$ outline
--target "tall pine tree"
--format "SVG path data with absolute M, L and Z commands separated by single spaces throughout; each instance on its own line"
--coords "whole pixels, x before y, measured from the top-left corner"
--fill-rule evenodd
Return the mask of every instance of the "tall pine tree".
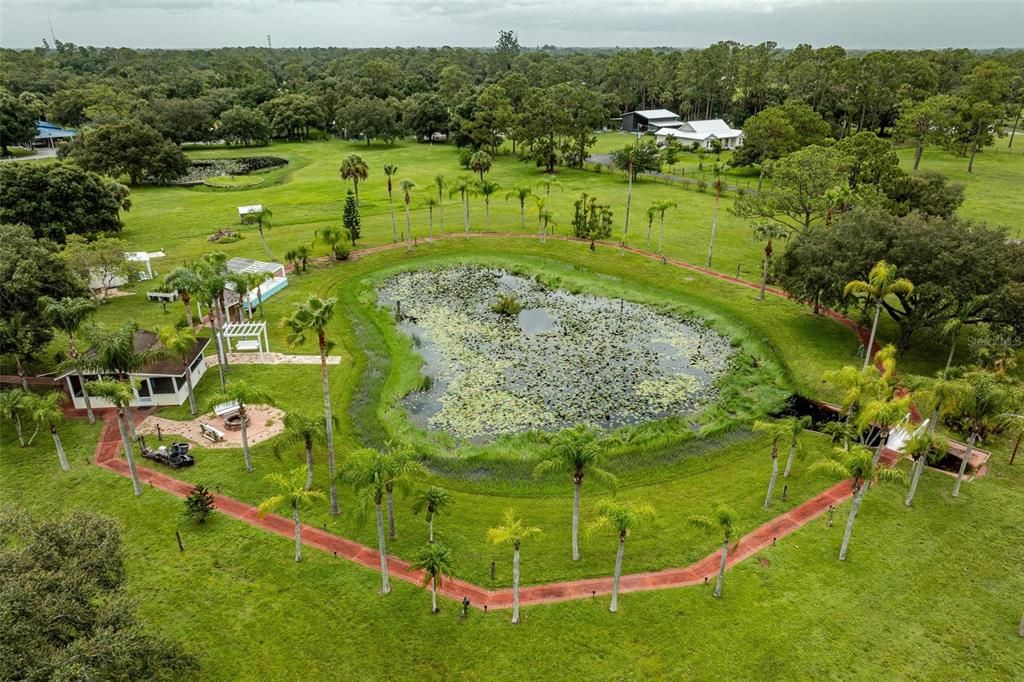
M 347 190 L 343 216 L 343 224 L 354 247 L 361 233 L 361 219 L 357 202 L 354 194 L 352 190 Z

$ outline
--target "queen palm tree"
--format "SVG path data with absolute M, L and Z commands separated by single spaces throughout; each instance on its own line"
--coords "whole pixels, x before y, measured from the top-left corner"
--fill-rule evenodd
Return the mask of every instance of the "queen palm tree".
M 1008 385 L 998 380 L 989 373 L 977 371 L 966 373 L 963 377 L 962 393 L 954 406 L 954 415 L 967 430 L 969 435 L 952 492 L 952 497 L 958 497 L 963 479 L 969 459 L 977 442 L 992 432 L 1004 426 L 1015 418 L 1011 413 L 1014 407 L 1018 408 L 1024 401 L 1024 396 L 1018 394 Z
M 927 430 L 923 430 L 913 435 L 904 446 L 903 452 L 912 458 L 910 487 L 905 502 L 905 506 L 912 506 L 920 478 L 928 462 L 933 462 L 941 458 L 947 447 L 947 441 Z
M 362 449 L 349 454 L 343 475 L 344 480 L 353 486 L 357 496 L 356 513 L 361 518 L 365 518 L 370 506 L 374 506 L 376 518 L 378 547 L 382 584 L 381 593 L 388 594 L 391 590 L 388 571 L 387 555 L 382 504 L 386 491 L 386 484 L 390 477 L 388 455 L 372 449 Z
M 159 328 L 158 334 L 161 345 L 179 359 L 183 368 L 186 382 L 190 414 L 194 417 L 197 413 L 191 367 L 192 353 L 195 347 L 197 340 L 194 330 L 189 327 L 179 329 L 169 326 Z
M 327 226 L 315 233 L 315 236 L 325 243 L 330 249 L 333 260 L 339 260 L 338 244 L 343 243 L 347 236 L 346 232 L 342 229 L 337 227 Z
M 48 428 L 52 437 L 61 468 L 65 471 L 69 471 L 70 467 L 57 429 L 64 421 L 63 403 L 65 402 L 65 394 L 59 391 L 51 391 L 41 396 L 32 395 L 27 407 L 27 415 L 35 425 L 37 432 L 41 426 Z
M 303 344 L 311 335 L 315 335 L 319 348 L 325 416 L 326 440 L 328 457 L 330 513 L 335 516 L 339 514 L 336 484 L 334 441 L 333 436 L 333 426 L 327 358 L 328 352 L 333 345 L 326 337 L 326 330 L 333 317 L 336 304 L 336 298 L 322 299 L 314 295 L 295 308 L 291 316 L 284 321 L 284 326 L 290 330 L 286 342 L 292 347 Z
M 438 200 L 432 197 L 428 197 L 424 202 L 428 209 L 428 238 L 433 239 L 433 213 L 435 208 L 440 206 Z
M 116 418 L 133 486 L 135 496 L 140 496 L 143 491 L 136 467 L 132 445 L 127 424 L 129 418 L 128 411 L 134 393 L 126 381 L 104 379 L 87 383 L 88 389 L 93 396 L 104 399 L 113 404 L 116 410 Z
M 545 174 L 538 183 L 538 187 L 543 187 L 545 197 L 549 197 L 551 193 L 552 188 L 556 188 L 561 189 L 561 184 L 555 176 L 550 174 Z
M 516 518 L 514 509 L 507 509 L 504 515 L 502 525 L 488 529 L 486 536 L 489 543 L 497 545 L 511 545 L 513 549 L 513 605 L 512 624 L 519 624 L 519 605 L 520 557 L 521 545 L 523 541 L 542 532 L 539 528 L 525 526 L 521 519 Z
M 783 477 L 788 479 L 797 450 L 799 437 L 803 432 L 805 426 L 809 424 L 809 419 L 787 418 L 769 422 L 757 420 L 753 426 L 753 430 L 767 433 L 770 437 L 772 442 L 771 456 L 772 464 L 772 470 L 764 506 L 765 510 L 770 507 L 779 471 L 779 454 L 780 444 L 785 444 L 788 448 L 787 460 Z
M 845 366 L 837 370 L 828 370 L 823 373 L 824 380 L 839 387 L 843 392 L 840 404 L 846 415 L 847 419 L 851 419 L 856 413 L 867 401 L 881 397 L 887 394 L 887 388 L 886 383 L 873 368 Z
M 880 313 L 887 297 L 892 296 L 905 296 L 911 294 L 914 288 L 910 280 L 896 277 L 897 267 L 881 260 L 871 270 L 867 281 L 859 280 L 850 281 L 844 289 L 844 297 L 853 294 L 863 297 L 867 304 L 874 304 L 875 308 L 873 321 L 864 359 L 864 369 L 870 365 L 873 354 L 873 349 Z
M 274 453 L 276 457 L 280 457 L 284 450 L 299 445 L 303 447 L 305 455 L 307 477 L 306 482 L 306 489 L 312 489 L 314 470 L 313 450 L 315 445 L 326 441 L 326 425 L 323 417 L 314 417 L 298 412 L 291 412 L 286 415 L 283 421 L 284 431 L 275 441 Z
M 389 443 L 385 458 L 384 478 L 385 494 L 388 516 L 389 536 L 391 540 L 397 539 L 396 532 L 394 506 L 394 492 L 396 487 L 404 488 L 418 477 L 426 473 L 425 467 L 415 458 L 414 453 L 411 449 L 400 446 L 394 446 Z
M 647 246 L 650 246 L 650 225 L 653 220 L 653 214 L 659 215 L 659 225 L 658 254 L 663 255 L 664 226 L 665 220 L 665 214 L 668 210 L 677 206 L 676 202 L 665 200 L 655 201 L 647 211 L 651 219 L 649 226 L 647 237 Z
M 440 221 L 440 230 L 443 235 L 445 227 L 444 218 L 444 194 L 447 184 L 445 177 L 441 174 L 439 174 L 434 177 L 434 184 L 437 189 L 438 196 L 437 203 L 440 213 L 439 217 Z
M 343 160 L 339 170 L 340 175 L 343 180 L 351 180 L 353 184 L 354 193 L 357 206 L 359 205 L 359 192 L 358 188 L 361 181 L 365 181 L 368 177 L 368 165 L 359 154 L 351 154 Z
M 397 242 L 397 228 L 393 200 L 393 176 L 398 172 L 398 166 L 393 164 L 385 164 L 383 170 L 387 179 L 387 189 L 393 238 L 393 242 Z
M 944 372 L 948 373 L 952 365 L 960 331 L 968 324 L 970 320 L 987 305 L 987 297 L 980 296 L 973 298 L 958 306 L 952 317 L 941 328 L 942 335 L 950 338 L 950 347 Z
M 865 447 L 856 445 L 847 450 L 835 448 L 826 458 L 812 464 L 809 470 L 830 473 L 840 477 L 850 477 L 854 494 L 839 554 L 839 560 L 845 560 L 855 521 L 865 494 L 873 480 L 902 484 L 906 484 L 906 477 L 902 471 L 893 467 L 879 465 L 871 451 Z
M 601 530 L 612 530 L 618 535 L 618 546 L 614 570 L 612 595 L 609 610 L 614 613 L 618 611 L 618 598 L 625 544 L 629 534 L 645 521 L 654 517 L 654 510 L 649 504 L 643 503 L 628 504 L 624 503 L 604 502 L 598 508 L 599 516 L 588 526 L 588 532 L 592 533 Z
M 224 388 L 209 397 L 209 408 L 211 412 L 215 406 L 224 403 L 236 402 L 238 406 L 238 412 L 240 419 L 240 431 L 246 472 L 252 473 L 253 469 L 247 431 L 247 405 L 261 403 L 270 404 L 271 400 L 267 392 L 259 388 L 242 381 L 229 382 Z
M 757 240 L 765 242 L 763 264 L 758 296 L 758 300 L 763 301 L 765 297 L 766 285 L 770 270 L 772 257 L 774 250 L 773 241 L 788 238 L 788 232 L 780 226 L 769 223 L 765 223 L 752 226 L 753 233 Z
M 27 446 L 24 436 L 22 419 L 25 415 L 31 399 L 31 394 L 23 389 L 17 387 L 4 391 L 0 391 L 0 416 L 11 422 L 14 427 L 21 447 Z
M 718 504 L 712 517 L 702 516 L 693 516 L 689 518 L 689 522 L 692 526 L 706 530 L 718 530 L 722 535 L 723 539 L 720 557 L 719 570 L 713 594 L 716 598 L 721 597 L 724 581 L 724 576 L 728 559 L 729 546 L 734 534 L 738 516 L 730 507 Z
M 39 302 L 45 319 L 50 325 L 59 329 L 65 334 L 68 342 L 68 355 L 80 387 L 90 425 L 96 422 L 88 393 L 84 389 L 84 379 L 80 354 L 77 347 L 75 335 L 81 328 L 86 319 L 95 312 L 96 308 L 95 302 L 87 298 L 79 298 L 66 297 L 58 300 L 44 296 Z
M 518 201 L 520 207 L 521 225 L 521 229 L 525 231 L 526 207 L 526 201 L 533 196 L 532 188 L 524 186 L 518 186 L 506 194 L 506 200 L 514 198 Z
M 862 433 L 871 429 L 879 429 L 878 441 L 873 458 L 874 464 L 878 463 L 887 444 L 891 430 L 906 418 L 910 411 L 910 398 L 905 396 L 900 398 L 884 398 L 870 401 L 864 405 L 857 418 L 857 425 Z
M 411 192 L 416 186 L 414 182 L 405 178 L 400 183 L 400 188 L 403 192 L 405 211 L 406 225 L 405 236 L 407 244 L 407 250 L 411 252 L 412 248 L 411 225 L 410 208 Z
M 967 385 L 960 379 L 948 378 L 946 372 L 941 372 L 934 378 L 920 378 L 912 383 L 912 400 L 920 406 L 932 408 L 928 423 L 928 432 L 934 434 L 941 419 L 952 412 L 957 404 L 963 400 L 968 389 Z
M 128 322 L 112 331 L 98 325 L 89 328 L 85 334 L 90 346 L 90 352 L 82 358 L 91 372 L 105 372 L 113 375 L 122 382 L 128 382 L 131 375 L 141 370 L 151 361 L 167 353 L 167 351 L 154 349 L 138 350 L 135 346 L 135 335 L 138 330 L 136 322 Z M 125 423 L 129 433 L 134 439 L 135 431 L 131 416 L 130 402 L 123 407 L 126 414 Z M 129 390 L 131 384 L 125 383 Z
M 425 513 L 428 522 L 429 534 L 428 542 L 432 544 L 434 540 L 434 520 L 435 516 L 446 511 L 454 504 L 454 500 L 446 489 L 432 485 L 418 492 L 412 508 L 415 514 Z
M 595 428 L 584 425 L 578 425 L 570 429 L 566 429 L 557 434 L 553 440 L 550 456 L 535 467 L 534 474 L 537 476 L 570 471 L 573 485 L 573 502 L 571 540 L 572 557 L 575 562 L 580 559 L 579 540 L 580 494 L 585 475 L 589 473 L 593 479 L 613 489 L 616 484 L 616 477 L 605 469 L 600 468 L 599 464 L 603 454 L 600 432 Z
M 280 473 L 274 473 L 264 477 L 280 492 L 264 500 L 258 506 L 259 516 L 261 517 L 287 503 L 290 508 L 294 526 L 295 562 L 300 562 L 302 558 L 301 550 L 302 546 L 300 514 L 300 508 L 310 504 L 318 499 L 325 499 L 321 491 L 306 488 L 304 484 L 305 474 L 304 467 L 299 466 L 286 474 Z
M 490 227 L 489 218 L 489 207 L 490 197 L 495 194 L 500 190 L 500 184 L 496 182 L 488 180 L 482 180 L 474 184 L 473 192 L 483 197 L 485 208 L 485 226 L 488 231 Z
M 535 204 L 534 210 L 538 219 L 538 227 L 541 243 L 546 243 L 546 238 L 549 226 L 554 226 L 553 214 L 549 206 L 549 197 L 545 196 L 534 196 Z
M 431 612 L 435 614 L 439 612 L 437 604 L 437 589 L 442 586 L 443 577 L 450 577 L 453 567 L 450 550 L 442 544 L 432 544 L 421 550 L 415 562 L 410 565 L 411 569 L 424 571 L 423 586 L 430 585 L 432 602 Z
M 165 277 L 163 288 L 170 291 L 176 291 L 185 311 L 186 321 L 189 327 L 195 327 L 190 303 L 192 294 L 199 292 L 202 288 L 202 281 L 194 268 L 188 267 L 178 267 Z
M 470 230 L 469 207 L 469 197 L 473 186 L 472 181 L 468 176 L 460 175 L 453 182 L 449 191 L 449 197 L 459 194 L 463 205 L 464 224 L 465 234 L 468 235 Z
M 265 252 L 270 259 L 274 259 L 265 238 L 265 230 L 269 230 L 272 226 L 270 218 L 273 216 L 273 212 L 268 208 L 264 207 L 260 211 L 253 213 L 245 214 L 244 222 L 248 224 L 255 224 L 258 229 L 260 238 Z

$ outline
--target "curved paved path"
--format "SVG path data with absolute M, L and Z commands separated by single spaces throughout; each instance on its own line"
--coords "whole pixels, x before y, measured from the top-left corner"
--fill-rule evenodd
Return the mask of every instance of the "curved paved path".
M 730 549 L 727 566 L 731 567 L 769 546 L 777 539 L 785 537 L 852 496 L 851 481 L 847 480 L 836 484 L 797 507 L 771 520 L 739 539 Z M 621 576 L 620 592 L 644 591 L 696 585 L 717 574 L 721 554 L 719 550 L 688 566 Z M 546 603 L 587 598 L 611 593 L 612 577 L 603 577 L 520 587 L 520 600 L 523 605 Z M 302 532 L 303 544 L 324 551 L 374 570 L 380 570 L 377 550 L 303 523 Z M 256 527 L 289 539 L 293 538 L 293 524 L 290 519 L 272 514 L 260 517 L 256 508 L 233 498 L 215 493 L 216 511 Z M 502 609 L 512 607 L 512 588 L 489 590 L 459 579 L 449 579 L 439 591 L 443 596 L 457 600 L 468 597 L 475 608 Z M 122 444 L 114 415 L 111 410 L 97 410 L 105 423 L 94 456 L 94 464 L 126 477 L 129 473 L 126 461 L 117 456 Z M 756 290 L 760 285 L 706 268 L 627 246 L 627 252 Z M 142 482 L 181 498 L 186 497 L 192 488 L 192 484 L 142 465 L 137 467 Z M 409 568 L 410 563 L 389 555 L 388 562 L 391 578 L 422 586 L 423 573 Z M 360 258 L 374 253 L 407 247 L 404 241 L 353 251 L 349 258 Z M 867 332 L 850 319 L 834 311 L 826 310 L 825 314 L 839 322 L 856 330 L 866 344 Z M 470 238 L 540 238 L 536 235 L 520 233 L 492 233 L 470 232 Z M 425 241 L 467 238 L 464 234 L 448 233 Z M 765 293 L 788 299 L 784 291 L 768 286 Z M 898 453 L 886 449 L 884 460 L 891 463 L 899 457 Z M 550 240 L 586 242 L 572 237 L 548 236 Z M 596 242 L 604 247 L 620 248 L 619 244 L 611 242 Z M 141 422 L 145 415 L 135 414 L 136 422 Z M 328 263 L 330 258 L 317 260 Z

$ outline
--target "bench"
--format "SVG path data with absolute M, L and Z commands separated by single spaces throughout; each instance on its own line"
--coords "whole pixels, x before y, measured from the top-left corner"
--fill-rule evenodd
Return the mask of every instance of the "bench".
M 147 298 L 149 301 L 172 302 L 178 300 L 178 295 L 177 291 L 168 292 L 154 291 L 147 291 Z
M 260 345 L 259 341 L 253 340 L 241 340 L 236 342 L 235 347 L 236 351 L 260 351 Z
M 204 423 L 199 424 L 201 436 L 214 443 L 220 442 L 224 440 L 225 434 L 217 428 Z
M 240 406 L 238 401 L 229 401 L 214 406 L 213 411 L 216 416 L 221 418 L 225 418 L 237 415 L 240 411 Z

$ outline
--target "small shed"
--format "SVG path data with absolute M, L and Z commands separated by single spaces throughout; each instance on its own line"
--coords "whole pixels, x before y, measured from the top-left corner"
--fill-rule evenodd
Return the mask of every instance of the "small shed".
M 250 205 L 248 206 L 241 206 L 237 208 L 240 220 L 244 222 L 247 216 L 253 215 L 254 216 L 264 212 L 264 207 L 261 205 Z

